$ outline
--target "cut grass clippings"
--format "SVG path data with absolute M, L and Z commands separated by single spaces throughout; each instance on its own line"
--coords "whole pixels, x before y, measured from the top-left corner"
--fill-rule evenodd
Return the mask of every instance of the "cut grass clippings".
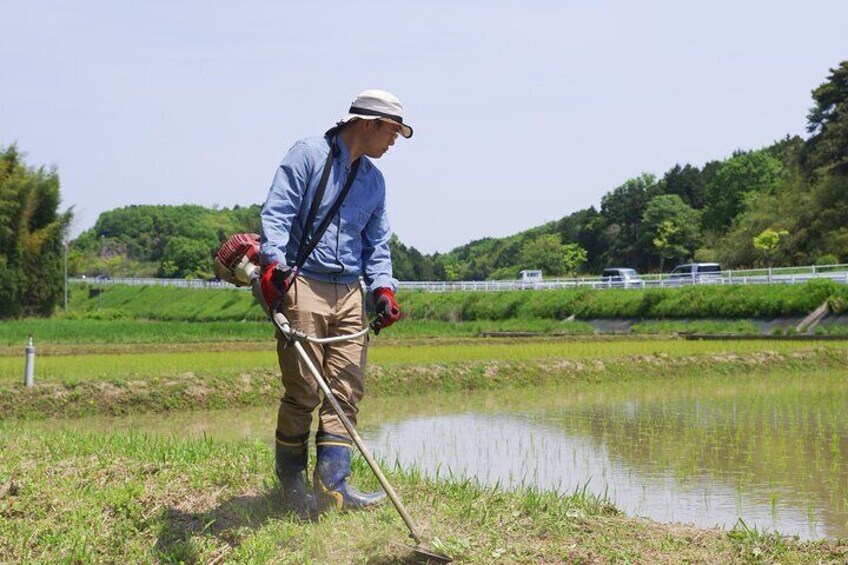
M 387 503 L 373 511 L 347 514 L 327 513 L 315 522 L 301 522 L 283 511 L 273 478 L 273 452 L 260 442 L 228 444 L 211 441 L 156 437 L 133 433 L 100 435 L 68 432 L 32 432 L 17 424 L 0 424 L 0 441 L 6 447 L 0 465 L 0 556 L 11 562 L 124 563 L 415 563 L 414 555 L 399 543 L 409 543 L 407 532 L 392 506 Z M 565 496 L 528 490 L 507 492 L 452 477 L 425 479 L 420 472 L 383 466 L 411 515 L 434 549 L 448 553 L 458 563 L 772 563 L 842 563 L 848 555 L 846 542 L 801 542 L 743 527 L 729 532 L 624 517 L 603 500 L 581 491 Z M 358 456 L 354 461 L 352 481 L 365 490 L 377 488 L 376 481 Z

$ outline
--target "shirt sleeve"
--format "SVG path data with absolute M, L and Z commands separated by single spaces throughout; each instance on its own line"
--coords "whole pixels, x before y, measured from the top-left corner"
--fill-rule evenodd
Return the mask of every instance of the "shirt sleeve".
M 364 279 L 368 289 L 372 292 L 378 288 L 390 288 L 393 292 L 397 292 L 398 282 L 393 276 L 389 243 L 391 232 L 385 205 L 385 187 L 381 177 L 380 184 L 384 194 L 380 205 L 376 207 L 368 221 L 362 234 L 363 244 L 363 255 Z
M 277 169 L 266 200 L 261 211 L 261 231 L 260 262 L 265 265 L 274 262 L 286 265 L 286 247 L 290 238 L 291 229 L 299 210 L 305 194 L 314 164 L 314 158 L 305 143 L 299 141 L 288 152 Z

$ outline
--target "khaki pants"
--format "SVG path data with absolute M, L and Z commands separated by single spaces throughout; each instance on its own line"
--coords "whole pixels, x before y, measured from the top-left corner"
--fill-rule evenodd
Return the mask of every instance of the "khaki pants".
M 287 294 L 284 305 L 284 312 L 294 328 L 314 337 L 327 337 L 354 333 L 364 328 L 365 316 L 359 282 L 346 285 L 319 281 L 301 276 Z M 277 351 L 285 390 L 279 405 L 277 427 L 277 434 L 292 438 L 308 435 L 312 421 L 312 413 L 319 404 L 319 430 L 341 436 L 350 437 L 331 405 L 326 399 L 321 401 L 320 390 L 313 376 L 294 348 L 286 346 L 287 342 L 278 334 Z M 364 376 L 368 337 L 361 337 L 355 340 L 323 345 L 302 343 L 316 365 L 349 419 L 356 426 L 358 406 L 364 392 Z

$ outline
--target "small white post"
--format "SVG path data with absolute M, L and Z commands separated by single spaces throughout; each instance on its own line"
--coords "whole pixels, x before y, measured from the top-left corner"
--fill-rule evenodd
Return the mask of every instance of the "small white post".
M 25 387 L 30 388 L 33 386 L 35 359 L 35 346 L 34 348 L 32 333 L 30 333 L 25 350 L 26 355 L 25 372 L 25 382 L 24 380 Z

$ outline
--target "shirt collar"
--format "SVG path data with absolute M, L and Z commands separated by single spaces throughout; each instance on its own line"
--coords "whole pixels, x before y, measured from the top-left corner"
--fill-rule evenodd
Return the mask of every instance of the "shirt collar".
M 338 159 L 347 166 L 347 163 L 350 153 L 348 148 L 340 135 L 336 135 L 336 144 L 339 149 Z
M 348 148 L 341 137 L 342 136 L 336 136 L 336 143 L 339 149 L 338 161 L 346 168 L 348 168 L 348 160 L 350 152 Z M 371 165 L 370 160 L 363 156 L 360 159 L 360 170 L 368 171 Z

